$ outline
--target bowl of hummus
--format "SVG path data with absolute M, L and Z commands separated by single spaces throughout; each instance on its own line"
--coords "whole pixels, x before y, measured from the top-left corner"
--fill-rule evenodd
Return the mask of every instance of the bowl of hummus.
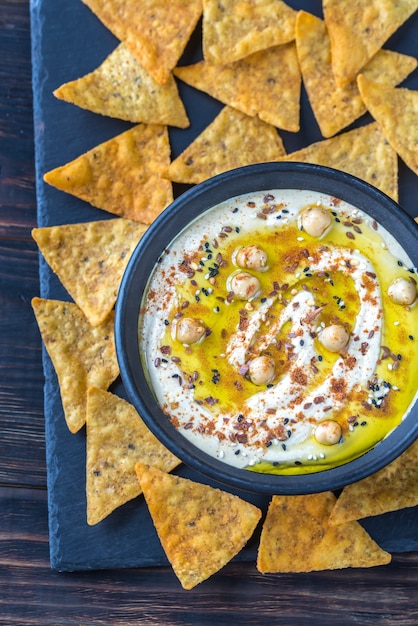
M 418 226 L 393 200 L 363 181 L 334 169 L 298 163 L 267 163 L 238 168 L 193 187 L 176 199 L 147 230 L 130 259 L 120 288 L 115 317 L 116 343 L 122 379 L 128 396 L 149 428 L 165 446 L 193 469 L 232 487 L 264 493 L 299 494 L 338 489 L 377 471 L 401 454 L 417 437 L 418 308 L 417 304 Z

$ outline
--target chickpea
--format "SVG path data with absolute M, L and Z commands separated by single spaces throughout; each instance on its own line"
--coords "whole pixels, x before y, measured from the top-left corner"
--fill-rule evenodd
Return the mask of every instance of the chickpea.
M 417 286 L 415 280 L 411 277 L 406 278 L 400 277 L 393 280 L 388 289 L 388 294 L 392 301 L 396 304 L 407 306 L 412 304 L 416 300 L 417 294 Z
M 229 277 L 228 281 L 228 285 L 236 297 L 243 300 L 250 300 L 260 291 L 261 287 L 260 281 L 254 276 L 246 272 L 239 272 Z
M 250 245 L 239 248 L 236 252 L 235 255 L 235 262 L 239 267 L 257 270 L 262 270 L 266 268 L 267 264 L 267 254 L 260 246 L 256 245 Z
M 251 382 L 257 385 L 262 385 L 270 382 L 274 378 L 275 372 L 275 364 L 274 360 L 270 357 L 266 356 L 260 356 L 253 359 L 249 364 L 249 368 L 248 372 Z
M 188 345 L 196 343 L 204 337 L 206 330 L 203 324 L 197 319 L 184 317 L 179 320 L 178 321 L 175 327 L 175 338 L 182 343 Z
M 342 325 L 334 324 L 324 328 L 321 332 L 319 336 L 319 340 L 325 349 L 331 352 L 338 352 L 342 350 L 347 344 L 349 340 L 349 335 L 345 328 Z
M 331 223 L 331 217 L 328 211 L 322 207 L 315 206 L 313 207 L 309 207 L 304 210 L 301 215 L 301 223 L 303 230 L 313 237 L 320 237 L 327 229 Z
M 336 421 L 332 420 L 328 420 L 323 422 L 319 423 L 315 431 L 315 437 L 318 443 L 326 445 L 334 445 L 338 443 L 341 439 L 342 431 L 341 427 Z

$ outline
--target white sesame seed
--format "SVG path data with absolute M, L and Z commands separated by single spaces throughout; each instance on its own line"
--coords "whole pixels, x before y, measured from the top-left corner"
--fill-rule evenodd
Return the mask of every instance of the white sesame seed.
M 220 450 L 218 456 L 218 458 L 223 459 L 225 455 L 224 451 L 222 450 Z
M 302 237 L 297 237 L 297 240 L 300 241 L 304 241 L 304 238 Z

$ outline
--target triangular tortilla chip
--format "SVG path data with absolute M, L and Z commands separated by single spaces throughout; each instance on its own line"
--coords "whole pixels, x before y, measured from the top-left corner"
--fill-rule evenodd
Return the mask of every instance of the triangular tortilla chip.
M 140 2 L 136 0 L 82 0 L 120 41 L 124 41 L 146 70 L 160 84 L 164 84 L 169 79 L 170 73 L 177 63 L 202 13 L 202 0 L 170 0 L 170 2 L 158 0 L 147 0 Z
M 335 496 L 330 492 L 300 496 L 273 496 L 262 530 L 257 560 L 257 569 L 263 573 L 288 572 L 305 572 L 352 567 L 370 567 L 390 563 L 391 556 L 380 548 L 363 529 L 358 522 L 351 522 L 337 528 L 328 526 L 329 517 L 336 500 Z
M 186 83 L 251 116 L 257 116 L 262 120 L 284 130 L 296 133 L 299 129 L 299 119 L 301 78 L 295 42 L 255 53 L 237 62 L 225 65 L 215 65 L 205 61 L 189 66 L 177 67 L 174 71 L 175 75 Z
M 137 123 L 169 125 L 184 128 L 190 124 L 183 104 L 179 96 L 176 82 L 171 74 L 165 85 L 160 85 L 145 71 L 136 58 L 123 42 L 105 59 L 99 67 L 92 72 L 80 78 L 64 84 L 54 91 L 54 95 L 58 98 L 74 104 L 80 107 L 102 115 Z
M 323 8 L 324 16 L 331 42 L 333 72 L 338 85 L 344 86 L 354 79 L 359 72 L 389 38 L 418 8 L 417 0 L 385 0 L 382 4 L 382 0 L 323 0 Z
M 278 159 L 280 161 L 295 161 L 309 163 L 331 167 L 358 177 L 378 188 L 396 201 L 398 197 L 398 163 L 397 154 L 391 147 L 376 123 L 372 123 L 323 141 L 314 143 L 300 150 L 296 151 Z
M 170 180 L 181 183 L 199 183 L 214 175 L 245 165 L 275 160 L 285 154 L 283 143 L 277 132 L 276 128 L 262 121 L 256 117 L 251 117 L 237 110 L 227 106 L 219 114 L 214 120 L 170 165 L 166 174 Z
M 358 79 L 358 84 L 361 95 L 370 113 L 379 124 L 384 134 L 391 145 L 408 167 L 418 175 L 418 92 L 404 88 L 392 88 L 383 86 L 360 75 Z
M 139 462 L 150 464 L 168 473 L 181 462 L 160 443 L 146 426 L 133 406 L 123 399 L 107 391 L 93 387 L 88 390 L 86 426 L 87 442 L 86 471 L 87 519 L 89 525 L 97 524 L 117 508 L 141 494 L 141 490 L 135 471 L 135 465 Z
M 167 474 L 147 465 L 137 464 L 136 471 L 155 527 L 164 550 L 184 589 L 190 589 L 210 577 L 230 561 L 245 545 L 252 535 L 261 516 L 261 511 L 253 505 L 232 494 L 176 476 Z
M 148 226 L 121 218 L 114 219 L 32 229 L 32 234 L 49 266 L 57 274 L 65 288 L 93 326 L 101 324 L 114 306 L 124 270 L 134 249 Z
M 418 505 L 418 439 L 412 446 L 399 457 L 380 471 L 358 482 L 345 487 L 339 497 L 330 517 L 330 524 L 341 524 L 352 520 L 356 520 Z
M 303 80 L 314 115 L 324 137 L 331 137 L 368 111 L 360 95 L 356 82 L 352 81 L 346 87 L 338 87 L 335 81 L 331 63 L 330 43 L 325 24 L 322 20 L 308 13 L 301 11 L 298 15 L 296 29 L 296 44 Z M 395 86 L 404 80 L 417 66 L 417 60 L 413 57 L 386 50 L 380 50 L 367 64 L 363 70 L 366 76 L 380 83 Z
M 230 63 L 238 60 L 260 50 L 292 41 L 295 36 L 295 27 L 296 11 L 280 0 L 205 0 L 203 16 L 203 56 L 208 62 L 224 64 L 226 60 Z
M 70 432 L 75 433 L 84 425 L 86 417 L 87 391 L 89 387 L 95 386 L 106 390 L 119 374 L 119 370 L 114 340 L 114 316 L 112 312 L 100 326 L 93 328 L 78 306 L 72 303 L 34 297 L 32 304 L 42 338 L 57 375 L 65 418 Z
M 45 181 L 59 189 L 82 199 L 96 207 L 117 215 L 149 224 L 174 199 L 171 182 L 161 177 L 160 172 L 170 164 L 170 150 L 167 127 L 159 125 L 144 125 L 140 124 L 97 146 L 68 163 L 44 174 Z

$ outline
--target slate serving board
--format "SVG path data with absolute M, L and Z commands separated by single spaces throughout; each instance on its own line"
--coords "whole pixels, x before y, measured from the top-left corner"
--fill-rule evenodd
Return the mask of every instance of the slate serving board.
M 73 159 L 85 151 L 131 127 L 128 123 L 94 114 L 56 99 L 51 92 L 60 85 L 95 69 L 119 43 L 80 0 L 31 0 L 31 9 L 35 144 L 39 226 L 82 222 L 115 217 L 42 183 L 44 172 Z M 72 435 L 65 424 L 57 379 L 49 357 L 44 349 L 43 358 L 45 381 L 45 408 L 49 501 L 50 551 L 51 567 L 60 571 L 138 567 L 152 565 L 166 565 L 167 561 L 158 539 L 142 496 L 126 504 L 96 526 L 90 528 L 86 522 L 85 477 L 85 431 Z M 418 551 L 418 507 L 366 519 L 362 524 L 383 548 L 391 552 Z M 222 103 L 179 82 L 178 86 L 191 122 L 189 130 L 169 129 L 173 159 L 200 133 L 222 108 Z M 294 134 L 280 131 L 286 149 L 290 152 L 322 139 L 305 94 L 302 88 L 301 115 L 301 132 Z M 384 47 L 418 56 L 418 15 L 414 15 Z M 418 190 L 418 178 L 400 161 L 400 204 L 413 216 L 417 215 L 416 197 Z M 40 261 L 41 297 L 70 300 L 69 295 L 41 257 Z M 201 59 L 201 27 L 199 23 L 180 62 L 184 66 Z M 303 1 L 289 0 L 288 4 L 297 9 L 304 9 L 322 17 L 321 2 L 317 0 Z M 237 560 L 255 561 L 259 535 L 256 533 L 245 549 L 237 556 Z M 183 465 L 176 471 L 179 475 L 226 489 Z M 236 494 L 266 510 L 269 497 L 235 490 Z M 403 83 L 409 88 L 418 89 L 418 70 Z M 111 391 L 127 398 L 120 379 L 111 387 Z M 175 197 L 188 187 L 174 184 Z M 371 122 L 367 115 L 351 127 Z

